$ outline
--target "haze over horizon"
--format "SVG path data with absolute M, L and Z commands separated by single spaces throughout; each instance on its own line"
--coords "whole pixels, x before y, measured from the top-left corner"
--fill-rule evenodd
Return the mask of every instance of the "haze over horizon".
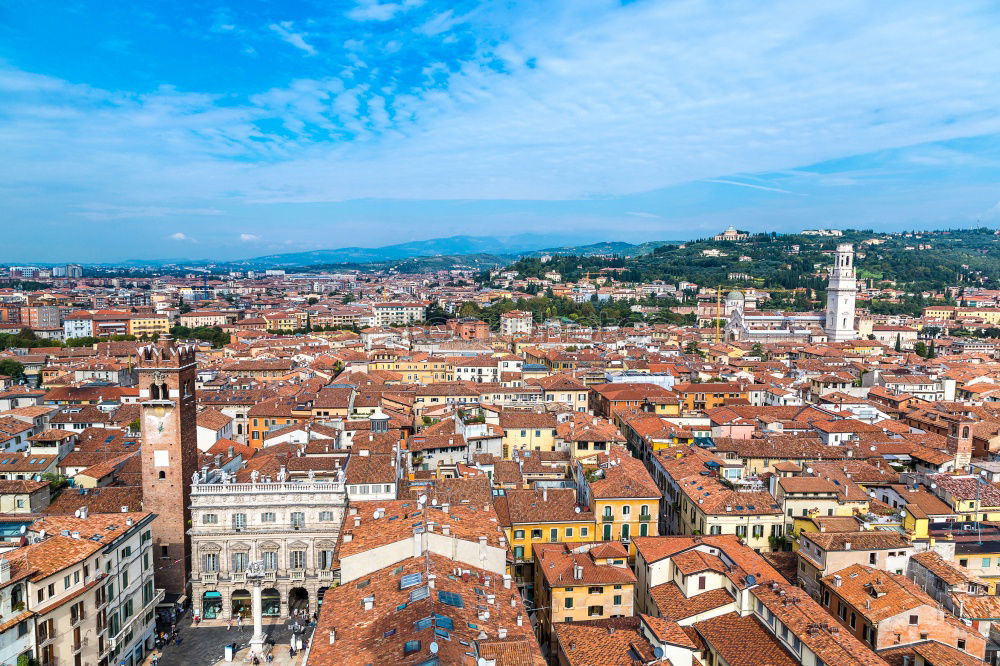
M 8 232 L 0 262 L 106 261 L 179 257 L 227 259 L 346 246 L 373 247 L 451 235 L 494 236 L 535 233 L 635 242 L 708 236 L 730 224 L 753 231 L 789 231 L 822 227 L 890 230 L 1000 225 L 1000 91 L 992 84 L 1000 58 L 1000 10 L 990 2 L 839 3 L 835 6 L 785 2 L 725 6 L 720 3 L 592 0 L 523 3 L 352 0 L 329 8 L 309 2 L 208 2 L 161 8 L 80 0 L 71 4 L 17 3 L 0 12 L 0 189 L 0 222 Z

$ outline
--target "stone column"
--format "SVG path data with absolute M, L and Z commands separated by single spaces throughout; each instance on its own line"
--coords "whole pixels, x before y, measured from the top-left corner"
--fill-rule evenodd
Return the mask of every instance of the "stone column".
M 265 641 L 262 622 L 262 596 L 261 581 L 258 577 L 253 580 L 252 593 L 252 607 L 253 629 L 253 635 L 250 641 L 250 649 L 257 655 L 262 657 L 264 654 Z

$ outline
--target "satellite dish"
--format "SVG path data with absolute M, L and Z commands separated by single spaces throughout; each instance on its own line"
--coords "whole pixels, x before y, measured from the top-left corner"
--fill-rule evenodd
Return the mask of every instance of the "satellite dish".
M 664 654 L 664 651 L 662 647 L 656 646 L 653 651 L 655 657 L 658 659 L 662 658 Z
M 575 513 L 579 513 L 581 512 L 581 508 L 578 506 L 576 507 L 575 508 Z
M 812 474 L 813 473 L 813 469 L 812 467 L 808 467 L 806 470 L 806 471 L 808 474 Z
M 20 532 L 22 535 L 26 533 L 27 527 L 26 525 L 21 525 L 20 530 Z
M 421 506 L 422 505 L 426 504 L 427 500 L 427 496 L 426 495 L 422 495 L 418 498 L 418 502 Z
M 488 662 L 485 658 L 481 657 L 479 657 L 477 661 L 477 666 L 487 666 Z
M 931 483 L 930 489 L 936 489 L 937 487 L 936 483 Z
M 746 577 L 746 582 L 748 585 L 752 585 L 756 584 L 756 578 L 753 574 L 748 574 Z
M 437 654 L 439 649 L 437 642 L 431 642 L 429 646 L 429 651 L 430 649 L 431 654 Z
M 907 518 L 907 514 L 905 510 L 901 510 L 900 512 L 900 516 L 903 518 Z

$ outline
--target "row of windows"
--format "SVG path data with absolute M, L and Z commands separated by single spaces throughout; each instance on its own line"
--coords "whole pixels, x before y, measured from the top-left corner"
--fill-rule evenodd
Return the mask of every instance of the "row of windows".
M 613 509 L 611 505 L 605 505 L 603 511 L 603 517 L 608 518 L 612 517 Z M 650 516 L 648 503 L 640 506 L 640 516 Z M 623 516 L 627 516 L 631 515 L 631 506 L 626 504 L 622 506 L 621 512 Z
M 306 522 L 304 512 L 291 512 L 290 517 L 290 523 L 293 528 L 300 528 L 305 526 Z M 247 514 L 240 513 L 231 515 L 232 527 L 236 529 L 244 529 L 247 525 Z M 202 514 L 202 524 L 209 525 L 219 524 L 218 514 L 210 513 Z M 260 523 L 277 523 L 277 514 L 273 512 L 264 512 L 260 514 Z M 331 522 L 335 520 L 333 511 L 320 511 L 319 516 L 319 522 Z
M 543 529 L 531 529 L 531 540 L 537 540 L 542 539 Z M 559 536 L 559 528 L 549 528 L 549 537 L 551 541 L 557 541 Z M 523 540 L 525 537 L 525 530 L 514 530 L 514 540 Z M 563 529 L 565 538 L 570 538 L 574 537 L 574 528 L 568 527 Z M 587 537 L 589 534 L 589 527 L 580 527 L 580 537 Z
M 249 552 L 236 552 L 231 555 L 229 570 L 233 572 L 243 572 L 247 570 L 250 562 Z M 305 550 L 293 550 L 288 552 L 288 569 L 306 569 L 307 556 Z M 316 566 L 320 569 L 332 569 L 334 558 L 334 551 L 330 549 L 317 550 L 316 557 Z M 220 568 L 220 559 L 218 554 L 210 553 L 202 555 L 202 570 L 208 572 L 218 572 Z M 265 551 L 260 555 L 265 570 L 274 571 L 278 569 L 278 551 Z
M 571 596 L 564 598 L 564 608 L 569 609 L 574 607 L 574 600 Z M 613 595 L 613 605 L 617 607 L 622 605 L 622 595 Z M 589 611 L 596 608 L 601 610 L 596 614 L 603 615 L 603 607 L 599 606 L 588 606 L 588 615 L 593 615 L 595 614 Z M 602 590 L 604 588 L 596 588 Z

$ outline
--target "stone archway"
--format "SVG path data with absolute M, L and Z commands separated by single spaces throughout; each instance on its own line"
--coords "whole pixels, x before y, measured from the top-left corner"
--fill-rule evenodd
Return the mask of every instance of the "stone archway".
M 244 618 L 244 620 L 251 618 L 252 612 L 252 602 L 251 593 L 245 589 L 232 590 L 231 597 L 231 615 L 234 619 L 239 616 Z
M 213 590 L 208 590 L 203 593 L 202 598 L 202 604 L 201 617 L 207 620 L 218 619 L 222 617 L 223 613 L 223 602 L 222 595 L 219 591 Z
M 264 617 L 278 617 L 281 613 L 281 596 L 278 590 L 274 588 L 264 588 L 261 593 L 262 609 L 262 613 Z
M 289 590 L 288 601 L 288 605 L 289 615 L 294 617 L 297 614 L 309 614 L 309 595 L 307 590 L 302 587 L 296 587 Z

